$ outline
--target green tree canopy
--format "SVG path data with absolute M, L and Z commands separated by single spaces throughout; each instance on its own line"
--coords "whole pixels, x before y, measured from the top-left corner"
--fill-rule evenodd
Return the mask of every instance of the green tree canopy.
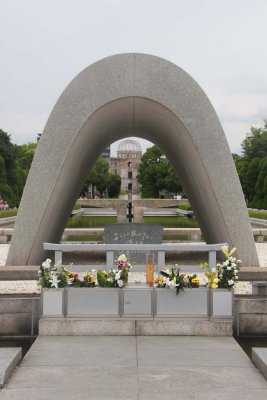
M 119 175 L 113 174 L 109 174 L 108 181 L 107 192 L 108 190 L 108 196 L 112 198 L 116 198 L 118 197 L 120 193 L 121 183 L 121 178 Z
M 20 146 L 18 146 L 18 165 L 24 172 L 26 176 L 26 178 L 30 169 L 31 165 L 35 152 L 37 145 L 37 143 L 27 143 L 29 144 L 24 144 Z
M 95 189 L 97 189 L 102 197 L 105 190 L 106 190 L 108 181 L 108 176 L 109 166 L 107 160 L 102 157 L 103 156 L 99 157 L 95 164 L 91 170 L 86 182 L 89 186 L 91 183 L 93 190 L 93 198 L 95 194 Z
M 242 148 L 244 157 L 248 160 L 251 160 L 257 157 L 261 158 L 266 156 L 267 154 L 267 121 L 265 120 L 263 128 L 257 128 L 251 127 L 251 135 L 244 140 L 242 144 Z
M 0 129 L 0 156 L 2 156 L 5 161 L 5 166 L 6 170 L 7 170 L 12 167 L 13 162 L 15 157 L 15 146 L 11 143 L 11 139 L 9 134 Z
M 263 128 L 251 127 L 250 135 L 242 142 L 242 156 L 238 156 L 234 155 L 234 159 L 238 174 L 240 179 L 241 185 L 249 206 L 257 208 L 263 208 L 267 209 L 266 199 L 267 195 L 266 167 L 267 147 L 267 122 L 265 119 Z
M 0 192 L 1 197 L 6 201 L 7 201 L 10 207 L 18 206 L 23 189 L 24 183 L 21 174 L 17 165 L 16 159 L 18 154 L 17 146 L 12 144 L 11 141 L 10 135 L 2 130 L 0 130 L 0 158 L 1 156 L 0 167 L 1 171 Z
M 12 143 L 11 140 L 11 136 L 7 133 L 0 129 L 0 194 L 3 199 L 7 201 L 10 207 L 18 207 L 19 205 L 23 190 L 27 177 L 33 157 L 36 146 L 36 144 L 32 143 L 19 146 Z
M 100 192 L 101 198 L 105 192 L 108 192 L 109 197 L 116 197 L 119 195 L 121 183 L 121 178 L 117 175 L 109 173 L 109 164 L 107 160 L 102 156 L 97 159 L 95 164 L 91 170 L 88 176 L 83 187 L 82 192 L 87 192 L 89 185 L 92 185 L 92 195 L 94 199 L 96 192 Z
M 258 178 L 256 182 L 255 190 L 255 194 L 253 198 L 253 203 L 254 207 L 267 210 L 267 156 L 266 156 L 259 161 L 258 168 L 259 173 L 258 174 Z
M 163 191 L 167 191 L 171 192 L 176 193 L 182 190 L 179 180 L 173 169 L 171 165 L 165 156 L 162 152 L 158 147 L 154 145 L 146 150 L 141 159 L 139 167 L 137 179 L 141 183 L 142 187 L 141 192 L 143 198 L 158 198 Z
M 5 160 L 2 155 L 1 157 L 0 155 L 0 198 L 1 198 L 9 202 L 12 195 L 12 191 L 10 186 L 8 185 L 7 180 L 7 174 L 6 169 Z

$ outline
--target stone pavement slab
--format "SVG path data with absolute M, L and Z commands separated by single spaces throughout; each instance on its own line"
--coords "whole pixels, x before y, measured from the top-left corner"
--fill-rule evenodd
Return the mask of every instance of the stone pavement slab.
M 151 367 L 139 367 L 139 387 L 141 392 L 159 393 L 163 395 L 166 391 L 171 393 L 177 391 L 177 390 L 186 392 L 194 387 L 206 391 L 211 391 L 215 388 L 223 388 L 232 387 L 236 390 L 263 389 L 267 388 L 262 379 L 263 378 L 254 368 L 242 368 L 230 367 L 226 368 L 202 367 L 189 367 L 185 366 L 181 367 L 165 366 L 163 367 L 157 366 Z
M 138 385 L 138 377 L 136 368 L 132 367 L 123 367 L 115 366 L 111 367 L 101 366 L 53 366 L 50 365 L 46 366 L 39 366 L 23 367 L 18 369 L 6 387 L 11 388 L 57 388 L 72 389 L 73 387 L 87 389 L 100 390 L 104 389 L 115 390 L 117 389 L 134 391 Z
M 256 366 L 260 371 L 265 378 L 267 379 L 267 348 L 252 348 L 252 360 Z
M 136 341 L 134 336 L 113 337 L 112 346 L 108 337 L 104 336 L 92 336 L 89 342 L 87 337 L 83 336 L 78 339 L 74 336 L 62 336 L 60 342 L 57 337 L 50 336 L 36 339 L 35 345 L 26 355 L 22 362 L 22 366 L 42 365 L 61 366 L 94 366 L 92 367 L 103 366 L 133 366 L 137 366 Z
M 0 388 L 4 386 L 12 374 L 17 365 L 20 361 L 22 357 L 22 352 L 21 348 L 17 348 L 12 347 L 14 348 L 0 348 Z
M 244 391 L 236 390 L 233 388 L 227 389 L 229 388 L 214 388 L 209 391 L 204 390 L 201 386 L 197 388 L 192 388 L 185 391 L 179 389 L 177 384 L 177 390 L 172 392 L 167 392 L 166 394 L 162 392 L 156 393 L 141 393 L 138 400 L 234 400 L 245 400 L 266 399 L 267 391 L 265 390 L 258 390 L 251 389 L 245 392 Z
M 88 337 L 84 336 L 74 337 L 62 336 L 46 337 L 39 336 L 8 383 L 0 393 L 0 400 L 89 400 L 163 400 L 205 400 L 227 400 L 231 399 L 240 400 L 267 400 L 267 382 L 243 351 L 236 341 L 230 337 L 196 337 L 162 336 L 150 337 L 120 336 Z
M 225 338 L 211 337 L 213 338 L 201 337 L 197 337 L 195 342 L 192 341 L 192 337 L 180 337 L 178 344 L 175 337 L 171 337 L 163 342 L 161 337 L 158 341 L 155 336 L 152 342 L 149 337 L 137 337 L 138 364 L 141 366 L 178 366 L 209 367 L 226 367 L 230 366 L 235 367 L 247 367 L 251 366 L 251 361 L 245 353 L 240 347 L 236 347 L 236 342 Z

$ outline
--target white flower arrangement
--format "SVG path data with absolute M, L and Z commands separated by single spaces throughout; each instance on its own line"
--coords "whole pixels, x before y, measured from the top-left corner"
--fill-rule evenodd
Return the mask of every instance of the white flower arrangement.
M 68 275 L 69 271 L 69 269 L 65 266 L 59 262 L 60 263 L 56 263 L 53 267 L 51 259 L 46 259 L 41 265 L 41 266 L 38 272 L 39 276 L 39 283 L 42 288 L 63 288 L 71 284 L 71 280 Z
M 169 268 L 165 268 L 160 271 L 160 275 L 156 277 L 154 283 L 153 287 L 163 288 L 165 287 L 176 290 L 176 294 L 178 294 L 181 289 L 183 291 L 185 287 L 188 287 L 188 282 L 185 281 L 185 279 L 184 275 L 181 275 L 177 264 L 174 266 L 177 268 L 171 268 L 171 271 Z
M 226 246 L 222 246 L 221 251 L 223 252 L 225 259 L 222 263 L 217 263 L 216 268 L 212 268 L 211 271 L 207 271 L 205 274 L 208 279 L 208 283 L 207 286 L 211 288 L 225 288 L 229 289 L 233 287 L 235 283 L 238 279 L 238 275 L 239 267 L 241 263 L 241 260 L 237 260 L 237 258 L 232 256 L 236 250 L 235 246 L 229 253 L 228 245 Z M 200 269 L 207 269 L 209 264 L 205 263 L 200 265 Z
M 113 268 L 108 271 L 103 271 L 99 270 L 97 273 L 97 279 L 99 286 L 106 287 L 122 287 L 127 283 L 128 279 L 128 273 L 132 267 L 133 263 L 132 265 L 129 260 L 126 256 L 125 254 L 121 254 L 118 258 L 119 259 L 115 260 L 116 268 Z

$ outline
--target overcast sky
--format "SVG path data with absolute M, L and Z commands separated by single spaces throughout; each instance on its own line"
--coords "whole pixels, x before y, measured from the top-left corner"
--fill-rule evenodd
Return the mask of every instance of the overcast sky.
M 20 144 L 35 141 L 37 134 L 42 132 L 49 115 L 56 101 L 69 82 L 82 70 L 93 62 L 113 54 L 127 52 L 138 52 L 152 54 L 165 58 L 181 67 L 197 81 L 210 99 L 221 121 L 232 152 L 240 152 L 240 145 L 251 126 L 263 126 L 263 118 L 267 118 L 267 0 L 9 0 L 0 0 L 0 128 L 11 134 L 12 142 Z

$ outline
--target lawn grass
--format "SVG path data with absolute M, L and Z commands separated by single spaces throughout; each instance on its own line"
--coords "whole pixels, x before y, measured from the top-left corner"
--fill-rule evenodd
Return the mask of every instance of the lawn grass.
M 267 211 L 249 211 L 249 216 L 252 218 L 267 219 Z
M 192 210 L 192 206 L 188 204 L 179 204 L 181 205 L 170 206 L 166 208 L 179 208 L 186 211 L 190 211 Z
M 98 216 L 93 217 L 87 216 L 76 216 L 78 217 L 73 217 L 69 220 L 67 225 L 66 228 L 98 228 L 103 227 L 107 224 L 116 223 L 117 219 L 115 216 L 104 216 L 106 217 Z
M 148 217 L 144 217 L 144 221 L 145 223 L 154 224 L 159 224 L 163 226 L 163 227 L 176 228 L 198 228 L 199 226 L 197 220 L 193 218 L 182 217 L 178 217 L 166 216 L 167 217 L 161 216 L 156 217 L 154 216 L 150 216 Z
M 192 210 L 192 206 L 188 204 L 183 204 L 179 205 L 176 207 L 187 211 L 191 211 Z
M 17 209 L 15 210 L 1 210 L 0 213 L 0 218 L 5 218 L 15 216 L 16 216 L 18 211 Z
M 82 216 L 78 216 L 72 218 L 68 221 L 67 228 L 98 228 L 103 227 L 107 224 L 116 223 L 117 219 L 115 216 L 106 216 L 104 217 L 100 216 L 90 217 Z M 168 217 L 159 216 L 161 217 L 144 217 L 144 222 L 150 224 L 160 224 L 164 227 L 177 228 L 199 228 L 197 221 L 193 218 L 181 217 L 172 217 L 166 216 Z

